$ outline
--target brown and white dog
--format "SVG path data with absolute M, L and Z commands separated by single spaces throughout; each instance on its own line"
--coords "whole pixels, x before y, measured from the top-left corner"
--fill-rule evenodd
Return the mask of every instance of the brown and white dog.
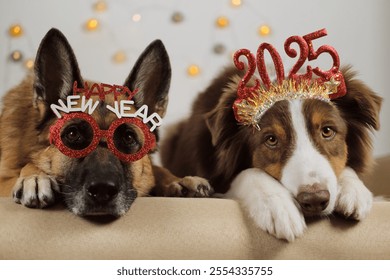
M 58 29 L 51 29 L 42 40 L 36 57 L 34 73 L 4 96 L 0 124 L 0 146 L 1 150 L 0 171 L 0 196 L 13 196 L 14 201 L 28 207 L 43 208 L 55 203 L 58 194 L 69 210 L 80 216 L 101 215 L 109 215 L 117 217 L 125 214 L 138 196 L 145 196 L 152 192 L 158 195 L 171 196 L 207 196 L 211 188 L 205 179 L 193 177 L 177 178 L 167 170 L 152 164 L 151 155 L 157 148 L 152 147 L 133 160 L 128 161 L 116 156 L 116 150 L 128 154 L 138 153 L 145 145 L 146 137 L 139 127 L 127 122 L 110 131 L 114 122 L 119 120 L 115 113 L 107 109 L 107 105 L 114 106 L 114 92 L 105 95 L 103 100 L 96 96 L 91 97 L 95 103 L 99 98 L 100 102 L 91 115 L 86 114 L 91 122 L 81 118 L 69 120 L 58 130 L 63 143 L 77 152 L 91 146 L 93 139 L 97 139 L 95 147 L 85 154 L 76 158 L 63 154 L 51 140 L 51 127 L 59 120 L 50 107 L 60 101 L 66 102 L 71 93 L 75 81 L 82 87 L 84 83 L 80 73 L 75 55 L 64 35 Z M 133 99 L 135 104 L 125 109 L 135 111 L 147 105 L 149 115 L 155 113 L 163 117 L 166 111 L 171 74 L 169 58 L 164 46 L 159 39 L 150 44 L 140 56 L 124 84 L 131 91 L 139 90 Z M 151 137 L 158 140 L 157 128 Z M 139 117 L 133 117 L 139 123 L 143 123 Z M 130 97 L 121 95 L 122 100 Z
M 372 145 L 370 137 L 371 130 L 379 128 L 379 114 L 381 98 L 360 81 L 355 79 L 355 74 L 348 68 L 343 70 L 347 91 L 344 97 L 328 102 L 312 99 L 278 101 L 259 120 L 260 131 L 237 123 L 232 108 L 233 103 L 236 98 L 238 80 L 242 79 L 243 73 L 230 67 L 224 71 L 196 100 L 190 117 L 176 126 L 162 145 L 162 160 L 164 165 L 177 175 L 191 174 L 208 178 L 217 192 L 225 193 L 225 197 L 238 199 L 253 219 L 257 226 L 279 238 L 291 241 L 302 235 L 306 227 L 304 216 L 326 216 L 334 211 L 357 220 L 363 219 L 372 207 L 373 196 L 358 177 L 368 171 L 372 162 L 371 153 Z

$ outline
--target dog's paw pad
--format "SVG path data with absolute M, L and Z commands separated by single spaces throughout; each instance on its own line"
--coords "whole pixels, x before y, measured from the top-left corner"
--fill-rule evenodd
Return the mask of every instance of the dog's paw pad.
M 59 190 L 56 181 L 50 177 L 46 175 L 34 175 L 26 177 L 19 177 L 13 189 L 13 198 L 15 202 L 31 208 L 43 208 L 49 206 L 53 204 L 55 200 L 55 195 L 54 191 Z
M 170 189 L 173 189 L 173 195 L 184 197 L 208 197 L 214 193 L 214 191 L 207 180 L 203 178 L 195 176 L 186 176 L 178 181 L 171 184 Z

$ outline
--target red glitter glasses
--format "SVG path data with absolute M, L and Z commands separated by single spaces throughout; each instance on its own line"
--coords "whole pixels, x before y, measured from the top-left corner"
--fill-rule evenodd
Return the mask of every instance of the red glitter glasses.
M 85 157 L 97 148 L 102 138 L 106 139 L 107 146 L 114 155 L 118 157 L 121 161 L 128 162 L 137 161 L 143 157 L 155 146 L 156 140 L 154 134 L 150 132 L 149 127 L 137 118 L 121 118 L 113 121 L 108 130 L 101 130 L 93 117 L 85 113 L 70 113 L 57 120 L 55 124 L 50 127 L 50 143 L 55 145 L 61 152 L 67 156 L 74 158 L 80 158 Z

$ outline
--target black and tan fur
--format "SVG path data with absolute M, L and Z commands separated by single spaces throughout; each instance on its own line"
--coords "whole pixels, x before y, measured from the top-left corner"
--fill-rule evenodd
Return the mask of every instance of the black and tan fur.
M 84 84 L 75 56 L 67 40 L 59 30 L 51 29 L 42 41 L 36 57 L 34 73 L 26 78 L 22 83 L 11 90 L 4 96 L 0 127 L 0 144 L 1 150 L 0 173 L 0 195 L 5 196 L 12 195 L 15 201 L 29 207 L 46 207 L 54 202 L 56 192 L 64 200 L 67 207 L 76 214 L 81 215 L 107 214 L 117 216 L 124 214 L 137 196 L 145 196 L 152 192 L 167 196 L 207 196 L 210 189 L 207 181 L 200 178 L 188 177 L 183 179 L 175 177 L 168 170 L 152 165 L 150 154 L 135 162 L 128 163 L 122 162 L 109 151 L 103 139 L 96 150 L 84 158 L 76 159 L 70 158 L 61 153 L 55 146 L 49 144 L 49 128 L 57 118 L 50 108 L 50 104 L 57 104 L 59 98 L 64 99 L 72 92 L 73 82 L 77 81 L 79 87 Z M 134 96 L 136 109 L 143 104 L 148 105 L 149 114 L 155 112 L 163 117 L 167 106 L 171 72 L 169 58 L 161 41 L 157 40 L 148 46 L 140 56 L 124 84 L 132 90 L 138 88 L 139 92 Z M 111 122 L 116 118 L 115 114 L 105 109 L 103 102 L 92 115 L 102 129 L 107 129 Z M 99 186 L 103 199 L 91 199 L 88 188 L 93 184 Z M 113 103 L 113 96 L 106 96 L 105 103 Z M 156 138 L 159 139 L 155 129 Z

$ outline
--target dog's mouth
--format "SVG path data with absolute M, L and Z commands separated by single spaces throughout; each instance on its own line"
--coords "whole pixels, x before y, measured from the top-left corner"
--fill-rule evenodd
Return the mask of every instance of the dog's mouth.
M 302 212 L 304 216 L 309 218 L 316 217 L 324 217 L 329 215 L 330 214 L 329 211 L 324 210 L 322 211 L 309 211 L 305 210 L 301 207 Z
M 130 208 L 137 196 L 137 191 L 133 188 L 129 186 L 121 186 L 119 191 L 114 195 L 95 195 L 88 190 L 88 188 L 83 187 L 79 190 L 75 191 L 71 191 L 68 189 L 77 189 L 73 187 L 67 186 L 62 188 L 62 195 L 65 206 L 73 213 L 78 216 L 89 218 L 104 217 L 104 216 L 111 217 L 115 219 L 125 215 Z
M 131 203 L 128 208 L 127 206 L 125 210 L 121 207 L 112 206 L 108 207 L 104 206 L 98 207 L 94 206 L 94 207 L 89 206 L 85 207 L 85 209 L 81 211 L 79 210 L 81 209 L 72 209 L 71 211 L 77 215 L 80 216 L 88 218 L 99 217 L 111 217 L 114 219 L 118 218 L 122 216 L 127 212 L 131 205 Z
M 122 203 L 118 201 L 114 201 L 108 205 L 98 205 L 95 203 L 85 202 L 81 204 L 73 204 L 72 206 L 68 205 L 67 206 L 70 210 L 70 211 L 79 216 L 84 217 L 100 217 L 109 216 L 114 218 L 118 218 L 126 214 L 130 208 L 134 200 L 135 199 L 130 199 L 126 203 Z

